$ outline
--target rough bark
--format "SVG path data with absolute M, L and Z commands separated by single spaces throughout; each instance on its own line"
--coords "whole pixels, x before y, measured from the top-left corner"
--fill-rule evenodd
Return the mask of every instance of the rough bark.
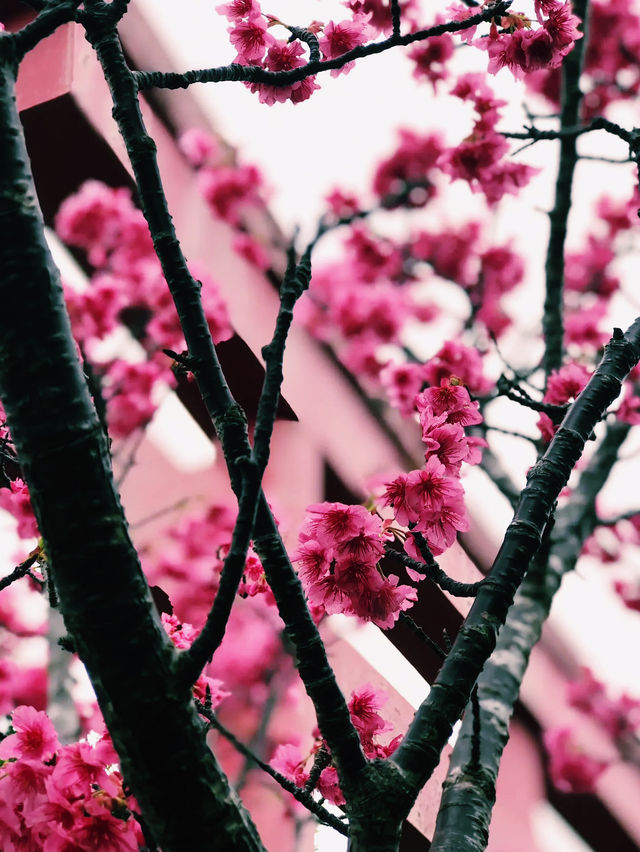
M 0 340 L 0 393 L 45 544 L 49 566 L 67 628 L 90 675 L 102 711 L 122 761 L 124 776 L 140 803 L 153 834 L 165 852 L 207 849 L 261 850 L 257 834 L 204 741 L 202 727 L 187 689 L 175 686 L 175 652 L 158 619 L 127 526 L 113 480 L 107 442 L 88 391 L 71 335 L 58 274 L 47 246 L 15 102 L 16 55 L 11 37 L 0 38 Z

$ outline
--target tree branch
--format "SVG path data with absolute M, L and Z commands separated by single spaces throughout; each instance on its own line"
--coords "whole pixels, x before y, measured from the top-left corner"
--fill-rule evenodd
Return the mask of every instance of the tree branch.
M 500 760 L 509 736 L 509 724 L 532 649 L 539 639 L 553 599 L 564 575 L 574 568 L 585 541 L 596 525 L 595 502 L 617 459 L 619 450 L 629 431 L 630 425 L 616 421 L 608 425 L 605 436 L 584 470 L 568 504 L 557 511 L 548 549 L 530 570 L 519 589 L 504 625 L 499 632 L 495 650 L 485 665 L 478 680 L 478 687 L 482 736 L 482 764 L 473 765 L 473 726 L 468 708 L 452 754 L 430 852 L 482 852 L 486 846 Z
M 546 378 L 562 365 L 563 345 L 564 251 L 568 217 L 571 206 L 571 197 L 573 177 L 577 160 L 576 135 L 568 135 L 560 139 L 560 156 L 555 189 L 555 204 L 549 215 L 550 231 L 545 265 L 546 289 L 542 324 L 545 344 L 543 363 Z M 575 42 L 573 50 L 565 57 L 562 67 L 563 88 L 560 123 L 562 128 L 572 127 L 578 123 L 582 95 L 579 84 L 588 35 L 587 22 L 589 11 L 589 0 L 576 0 L 573 5 L 573 11 L 582 21 L 583 38 Z
M 201 302 L 199 288 L 189 272 L 172 224 L 158 170 L 154 144 L 148 135 L 140 112 L 133 75 L 126 65 L 115 29 L 105 30 L 104 16 L 93 12 L 85 13 L 87 34 L 97 53 L 113 98 L 114 114 L 131 160 L 144 212 L 163 271 L 176 306 L 189 351 L 190 364 L 206 407 L 219 436 L 235 494 L 240 495 L 240 473 L 237 464 L 251 455 L 244 413 L 232 397 L 218 360 Z M 318 631 L 309 613 L 302 587 L 289 559 L 264 494 L 260 491 L 254 534 L 254 542 L 288 633 L 298 653 L 298 669 L 306 689 L 314 704 L 320 728 L 330 747 L 342 780 L 357 779 L 366 763 L 358 735 L 352 723 L 346 702 L 337 684 Z
M 15 100 L 15 42 L 0 37 L 0 269 L 0 393 L 43 540 L 65 624 L 88 671 L 103 714 L 121 760 L 123 774 L 141 804 L 157 842 L 165 849 L 205 849 L 214 835 L 229 847 L 246 852 L 264 852 L 255 830 L 202 737 L 202 729 L 188 691 L 175 687 L 173 676 L 176 653 L 156 613 L 115 489 L 106 439 L 89 394 L 70 329 L 58 273 L 46 242 Z M 38 393 L 25 393 L 25 387 L 38 389 Z
M 340 68 L 352 61 L 380 53 L 397 46 L 407 46 L 413 43 L 448 33 L 458 32 L 505 14 L 511 4 L 511 0 L 499 0 L 479 13 L 463 21 L 454 21 L 437 25 L 401 36 L 393 35 L 382 41 L 359 46 L 338 57 L 329 60 L 310 62 L 301 67 L 287 71 L 272 72 L 257 66 L 246 66 L 235 63 L 222 67 L 189 71 L 182 73 L 151 71 L 134 73 L 135 80 L 140 92 L 149 88 L 186 88 L 195 83 L 239 81 L 277 85 L 289 85 L 319 73 Z
M 263 761 L 243 743 L 228 729 L 219 721 L 214 713 L 199 702 L 196 702 L 198 712 L 208 720 L 210 727 L 220 732 L 248 761 L 252 762 L 277 782 L 281 787 L 292 795 L 312 813 L 317 817 L 320 822 L 330 826 L 344 836 L 348 836 L 348 827 L 313 798 L 311 792 L 299 787 L 288 778 Z
M 431 555 L 431 559 L 427 562 L 421 562 L 414 559 L 404 552 L 387 545 L 385 545 L 385 555 L 418 572 L 425 573 L 428 579 L 445 591 L 454 596 L 461 597 L 470 597 L 475 596 L 483 580 L 472 583 L 465 583 L 457 581 L 448 576 Z
M 529 472 L 527 484 L 490 573 L 485 580 L 429 695 L 418 710 L 405 738 L 391 759 L 399 766 L 409 786 L 417 792 L 429 778 L 438 762 L 440 753 L 450 735 L 453 724 L 461 715 L 478 675 L 495 646 L 497 631 L 504 622 L 517 589 L 525 574 L 530 560 L 538 548 L 555 503 L 599 418 L 619 393 L 623 379 L 640 358 L 640 317 L 625 334 L 616 329 L 600 364 L 579 397 L 571 407 L 543 457 Z
M 28 575 L 33 579 L 37 579 L 32 575 L 30 570 L 40 556 L 39 550 L 36 550 L 20 564 L 14 568 L 14 570 L 4 577 L 0 579 L 0 591 L 6 588 L 14 582 Z
M 34 20 L 27 24 L 20 30 L 12 34 L 8 34 L 3 37 L 14 39 L 16 47 L 16 54 L 19 61 L 42 40 L 50 35 L 59 27 L 76 19 L 77 8 L 83 0 L 66 0 L 54 6 L 43 4 L 42 9 Z

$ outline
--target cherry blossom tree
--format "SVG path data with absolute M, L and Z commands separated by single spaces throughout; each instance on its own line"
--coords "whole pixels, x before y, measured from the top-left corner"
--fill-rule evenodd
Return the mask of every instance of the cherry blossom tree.
M 620 247 L 631 243 L 637 211 L 638 129 L 612 121 L 613 110 L 638 95 L 640 22 L 631 2 L 533 0 L 528 11 L 513 10 L 508 0 L 479 4 L 472 0 L 426 11 L 417 0 L 346 0 L 345 19 L 284 24 L 254 0 L 236 0 L 220 6 L 237 57 L 230 65 L 183 73 L 129 68 L 117 34 L 128 0 L 47 0 L 31 3 L 35 18 L 18 32 L 0 32 L 0 400 L 1 506 L 16 518 L 18 537 L 38 543 L 1 582 L 3 628 L 16 634 L 41 631 L 21 623 L 17 595 L 44 595 L 65 621 L 64 651 L 80 655 L 100 706 L 81 710 L 89 737 L 62 743 L 44 707 L 42 675 L 6 661 L 1 707 L 12 719 L 0 746 L 0 837 L 3 850 L 264 849 L 258 831 L 206 736 L 219 731 L 236 753 L 284 788 L 291 820 L 306 811 L 349 838 L 350 850 L 396 850 L 403 822 L 436 767 L 456 721 L 464 717 L 444 789 L 432 849 L 478 851 L 486 846 L 497 773 L 521 679 L 560 582 L 584 551 L 602 552 L 595 530 L 609 526 L 621 548 L 638 543 L 638 511 L 602 518 L 597 502 L 639 413 L 640 318 L 623 331 L 607 319 L 623 284 L 614 264 Z M 232 324 L 214 278 L 183 256 L 138 101 L 142 92 L 230 81 L 247 86 L 267 108 L 311 99 L 326 75 L 346 74 L 360 58 L 402 50 L 432 95 L 456 98 L 473 114 L 472 133 L 452 146 L 441 132 L 400 131 L 396 148 L 376 168 L 367 199 L 336 188 L 310 242 L 291 241 L 279 286 L 280 312 L 264 349 L 265 375 L 254 429 L 231 393 L 215 346 L 232 335 Z M 396 409 L 422 443 L 423 459 L 370 488 L 366 504 L 311 504 L 296 540 L 288 549 L 262 487 L 281 390 L 286 343 L 294 311 L 309 332 L 330 345 L 364 392 Z M 61 279 L 48 247 L 15 102 L 15 75 L 25 55 L 62 24 L 82 27 L 103 69 L 136 181 L 138 207 L 129 191 L 89 181 L 63 203 L 55 220 L 58 235 L 83 263 L 91 282 L 84 291 Z M 113 476 L 112 454 L 147 427 L 162 393 L 175 386 L 197 388 L 219 441 L 237 503 L 188 512 L 168 530 L 162 548 L 136 551 Z M 429 583 L 474 601 L 451 647 L 434 646 L 442 661 L 437 678 L 406 732 L 393 730 L 384 717 L 384 695 L 366 683 L 346 697 L 338 687 L 317 625 L 336 612 L 386 629 L 405 619 Z M 541 358 L 492 368 L 515 319 L 508 298 L 522 286 L 529 263 L 511 244 L 496 242 L 481 220 L 435 225 L 420 216 L 446 206 L 449 183 L 461 183 L 482 199 L 487 219 L 536 179 L 537 169 L 515 156 L 514 145 L 559 144 L 560 155 L 546 251 Z M 247 226 L 246 213 L 262 202 L 260 172 L 253 166 L 227 160 L 216 141 L 195 128 L 179 140 L 212 214 L 232 227 L 235 250 L 264 272 L 270 255 Z M 469 526 L 462 473 L 480 464 L 512 504 L 513 514 L 494 564 L 477 584 L 452 581 L 436 561 Z M 600 132 L 626 144 L 627 198 L 622 201 L 603 192 L 581 251 L 566 244 L 579 137 Z M 315 710 L 318 726 L 308 750 L 281 740 L 265 760 L 222 723 L 225 703 L 254 713 L 266 684 L 280 700 L 300 681 Z M 572 687 L 571 702 L 606 727 L 624 759 L 633 759 L 640 709 L 637 698 L 612 695 L 589 671 Z M 490 437 L 509 429 L 494 414 L 498 398 L 537 413 L 537 434 L 516 434 L 537 453 L 522 490 L 503 468 Z M 562 790 L 589 790 L 608 763 L 577 750 L 566 728 L 547 734 L 551 773 Z M 456 332 L 426 361 L 411 343 L 410 327 L 434 328 L 446 312 L 430 285 L 445 282 L 463 296 L 467 308 Z M 531 112 L 524 128 L 507 130 L 493 80 L 499 72 L 521 80 L 531 101 L 552 110 L 550 130 Z M 139 360 L 104 355 L 103 340 L 123 326 L 140 343 Z M 329 235 L 342 235 L 341 255 L 312 269 L 313 251 Z M 455 60 L 468 51 L 484 51 L 485 73 L 464 69 Z M 614 586 L 627 607 L 638 609 L 638 590 L 621 578 Z M 412 223 L 401 238 L 384 231 L 398 213 Z M 230 650 L 241 635 L 251 635 L 252 653 Z

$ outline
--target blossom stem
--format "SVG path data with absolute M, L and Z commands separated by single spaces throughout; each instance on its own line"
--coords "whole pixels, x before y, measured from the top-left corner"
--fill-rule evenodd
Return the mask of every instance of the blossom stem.
M 545 266 L 546 287 L 542 325 L 545 344 L 543 363 L 546 378 L 562 365 L 564 332 L 563 321 L 564 278 L 564 253 L 569 212 L 571 208 L 573 176 L 578 159 L 576 135 L 567 135 L 560 139 L 560 156 L 556 181 L 554 208 L 549 212 L 550 230 Z M 563 85 L 560 123 L 561 129 L 578 125 L 582 96 L 579 83 L 588 38 L 587 25 L 589 10 L 589 0 L 576 0 L 573 10 L 582 21 L 583 37 L 575 42 L 573 50 L 565 57 L 562 68 Z
M 284 789 L 291 794 L 323 823 L 329 825 L 344 836 L 348 836 L 348 828 L 335 816 L 328 811 L 312 797 L 311 791 L 299 787 L 288 778 L 263 761 L 218 720 L 215 714 L 199 702 L 196 702 L 198 712 L 208 720 L 209 726 L 218 731 L 234 746 L 239 753 L 249 761 L 257 766 L 272 778 Z

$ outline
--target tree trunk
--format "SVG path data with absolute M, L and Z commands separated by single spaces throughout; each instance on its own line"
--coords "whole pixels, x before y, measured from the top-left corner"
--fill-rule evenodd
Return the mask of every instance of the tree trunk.
M 254 852 L 262 848 L 255 829 L 205 743 L 201 725 L 187 689 L 177 689 L 174 673 L 176 653 L 157 618 L 113 481 L 107 440 L 101 428 L 76 354 L 57 271 L 47 246 L 15 102 L 16 64 L 11 36 L 0 37 L 0 330 L 0 394 L 45 545 L 51 575 L 57 591 L 66 626 L 89 673 L 105 719 L 121 759 L 123 774 L 138 800 L 155 839 L 166 852 L 221 849 Z

